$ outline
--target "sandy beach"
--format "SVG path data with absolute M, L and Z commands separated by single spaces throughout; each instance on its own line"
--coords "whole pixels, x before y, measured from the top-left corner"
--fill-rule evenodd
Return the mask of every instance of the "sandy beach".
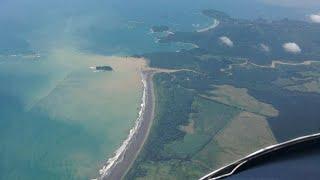
M 131 167 L 142 148 L 148 136 L 154 115 L 154 108 L 155 104 L 154 100 L 153 79 L 154 71 L 150 70 L 142 71 L 142 76 L 145 81 L 145 107 L 143 112 L 141 121 L 138 127 L 133 135 L 131 139 L 128 143 L 125 150 L 121 153 L 119 158 L 116 161 L 113 166 L 109 169 L 107 173 L 102 174 L 98 179 L 102 179 L 115 180 L 122 179 L 123 177 Z
M 153 76 L 158 73 L 173 73 L 181 71 L 190 71 L 194 72 L 193 70 L 185 69 L 165 69 L 153 68 L 147 67 L 147 60 L 143 59 L 146 63 L 144 67 L 141 70 L 142 76 L 141 74 L 142 81 L 144 85 L 144 91 L 142 99 L 142 103 L 140 113 L 142 114 L 138 118 L 135 126 L 130 132 L 127 139 L 123 143 L 121 147 L 117 151 L 115 156 L 107 162 L 104 166 L 100 171 L 100 177 L 97 179 L 115 180 L 122 179 L 126 174 L 129 170 L 143 147 L 144 144 L 148 137 L 152 124 L 154 118 L 155 104 L 155 99 L 153 83 Z

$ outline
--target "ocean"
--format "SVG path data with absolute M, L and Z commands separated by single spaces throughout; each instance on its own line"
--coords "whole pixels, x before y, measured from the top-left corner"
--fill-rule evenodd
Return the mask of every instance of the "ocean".
M 5 40 L 0 43 L 0 179 L 87 179 L 97 177 L 98 171 L 106 160 L 111 157 L 127 137 L 137 118 L 140 110 L 142 87 L 138 64 L 115 63 L 122 60 L 117 58 L 109 59 L 104 56 L 122 56 L 159 51 L 176 51 L 184 49 L 194 48 L 189 44 L 157 44 L 157 34 L 152 34 L 150 28 L 154 25 L 166 25 L 170 27 L 170 31 L 195 31 L 209 26 L 214 22 L 200 13 L 204 9 L 211 8 L 223 11 L 233 16 L 243 18 L 251 18 L 262 17 L 275 19 L 286 16 L 299 19 L 308 12 L 312 11 L 316 7 L 307 7 L 298 11 L 294 11 L 290 8 L 261 3 L 256 0 L 244 0 L 236 4 L 233 0 L 220 1 L 216 0 L 204 0 L 200 1 L 184 0 L 173 1 L 169 0 L 141 0 L 135 1 L 123 0 L 87 1 L 83 0 L 66 2 L 62 0 L 53 1 L 33 0 L 29 1 L 17 0 L 2 0 L 0 4 L 0 38 Z M 114 72 L 95 73 L 88 67 L 98 65 L 111 65 L 117 67 Z

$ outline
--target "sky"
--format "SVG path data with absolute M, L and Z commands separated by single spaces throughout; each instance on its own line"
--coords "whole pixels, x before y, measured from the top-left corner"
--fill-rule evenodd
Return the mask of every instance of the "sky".
M 310 8 L 308 7 L 320 8 L 320 0 L 258 0 L 267 3 L 269 3 L 275 5 L 291 7 L 301 7 Z

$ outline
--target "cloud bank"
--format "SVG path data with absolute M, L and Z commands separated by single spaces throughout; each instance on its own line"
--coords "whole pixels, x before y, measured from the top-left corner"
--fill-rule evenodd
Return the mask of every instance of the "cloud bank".
M 233 47 L 234 45 L 233 41 L 229 38 L 225 36 L 223 36 L 219 38 L 221 42 L 225 45 L 229 47 Z
M 315 23 L 320 23 L 320 13 L 318 14 L 313 14 L 309 16 L 310 20 Z
M 291 42 L 283 44 L 283 47 L 285 51 L 290 53 L 297 54 L 301 53 L 302 50 L 301 49 L 297 44 L 293 42 Z

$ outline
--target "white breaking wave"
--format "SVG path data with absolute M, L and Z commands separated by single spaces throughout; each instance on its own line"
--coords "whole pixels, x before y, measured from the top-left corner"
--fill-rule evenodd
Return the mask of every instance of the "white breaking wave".
M 200 24 L 192 24 L 192 27 L 199 28 L 200 26 Z
M 213 24 L 208 27 L 201 29 L 197 30 L 197 32 L 206 32 L 210 30 L 214 29 L 221 23 L 216 19 L 215 18 Z
M 93 70 L 94 73 L 102 72 L 104 71 L 98 70 L 97 70 L 96 66 L 90 66 L 92 67 L 88 67 Z
M 159 43 L 161 39 L 157 38 L 155 38 L 154 41 L 155 43 Z
M 122 161 L 123 154 L 125 153 L 129 144 L 141 125 L 141 123 L 143 119 L 143 115 L 145 111 L 146 106 L 145 102 L 146 104 L 147 85 L 146 75 L 143 73 L 141 73 L 142 80 L 143 86 L 143 92 L 142 99 L 141 108 L 139 112 L 138 117 L 133 128 L 131 129 L 129 134 L 127 138 L 122 144 L 115 152 L 113 157 L 109 158 L 107 162 L 99 171 L 100 175 L 100 179 L 102 179 L 108 175 L 113 167 L 119 162 Z
M 171 31 L 166 31 L 167 36 L 172 35 L 176 34 L 175 33 Z

